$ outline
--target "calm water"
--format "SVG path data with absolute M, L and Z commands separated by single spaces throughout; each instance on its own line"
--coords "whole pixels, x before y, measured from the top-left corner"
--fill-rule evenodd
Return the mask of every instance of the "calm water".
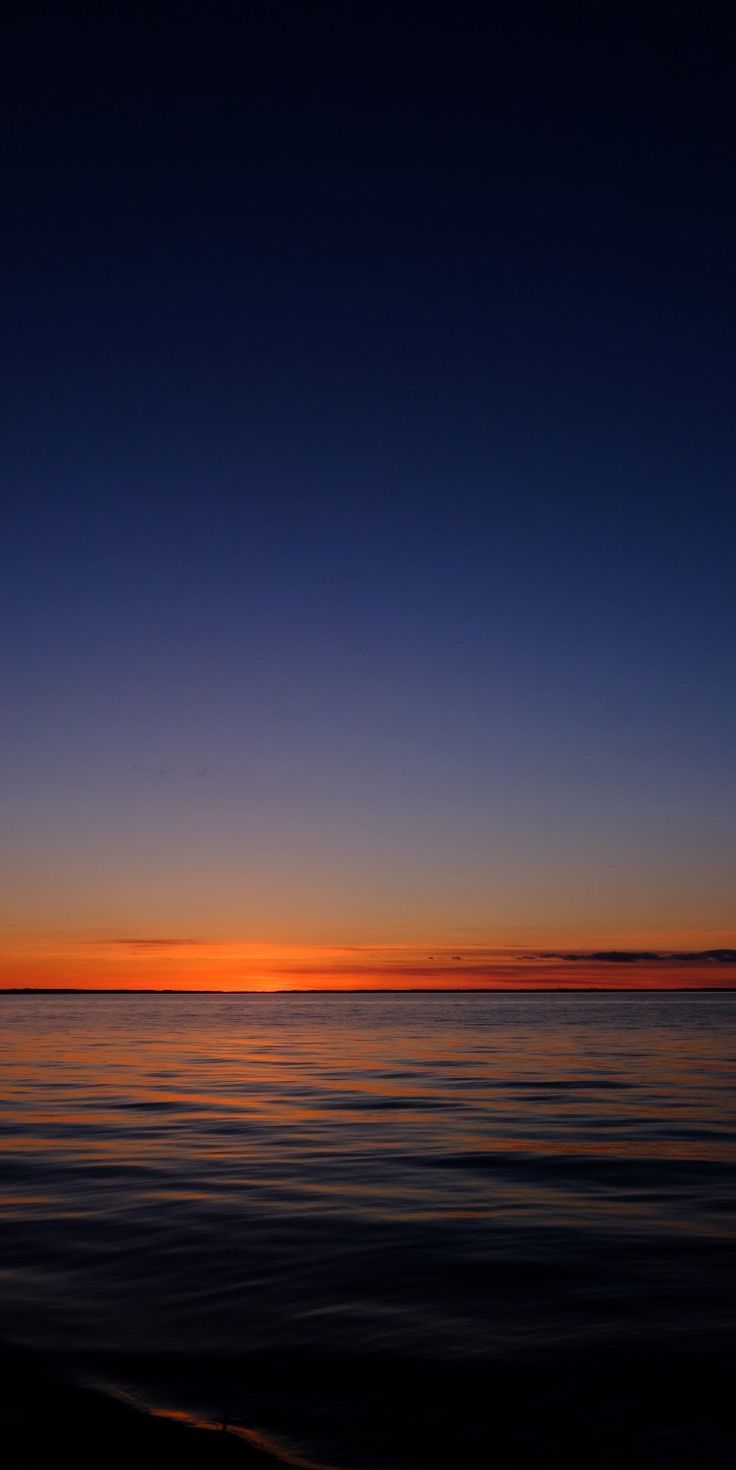
M 668 1463 L 679 1446 L 701 1443 L 701 1463 L 721 1463 L 728 1431 L 717 1389 L 721 1368 L 732 1366 L 736 1292 L 736 1120 L 733 1109 L 736 995 L 79 996 L 1 997 L 2 1059 L 1 1336 L 46 1351 L 81 1379 L 125 1387 L 150 1403 L 236 1419 L 323 1463 L 380 1470 L 513 1461 L 510 1442 L 533 1446 L 536 1423 L 574 1439 L 581 1415 L 593 1460 L 617 1433 L 650 1464 Z M 498 1461 L 486 1451 L 495 1438 L 506 1447 Z

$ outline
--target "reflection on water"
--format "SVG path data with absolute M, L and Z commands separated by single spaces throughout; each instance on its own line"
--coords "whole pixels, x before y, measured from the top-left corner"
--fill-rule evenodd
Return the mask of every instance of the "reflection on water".
M 599 1459 L 621 1419 L 622 1395 L 634 1422 L 655 1465 L 672 1453 L 673 1373 L 713 1394 L 730 1358 L 734 1317 L 734 1230 L 736 1134 L 732 1094 L 736 998 L 726 995 L 7 996 L 2 998 L 2 1336 L 52 1350 L 83 1375 L 116 1382 L 169 1408 L 237 1421 L 323 1461 L 379 1467 L 449 1465 L 487 1445 L 490 1413 L 498 1432 L 526 1444 L 530 1403 L 557 1425 L 560 1390 L 585 1377 L 587 1398 L 606 1382 L 586 1432 Z M 722 1453 L 718 1405 L 687 1410 L 699 1436 L 713 1432 L 700 1457 Z M 648 1380 L 646 1424 L 637 1395 L 644 1374 Z

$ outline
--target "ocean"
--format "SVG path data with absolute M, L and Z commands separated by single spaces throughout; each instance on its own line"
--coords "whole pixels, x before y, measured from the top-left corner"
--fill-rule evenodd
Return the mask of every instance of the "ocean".
M 52 1362 L 67 1376 L 153 1407 L 248 1427 L 297 1461 L 356 1470 L 449 1470 L 449 1466 L 567 1464 L 725 1465 L 733 1462 L 731 1393 L 736 1318 L 736 993 L 110 994 L 1 996 L 0 1338 Z

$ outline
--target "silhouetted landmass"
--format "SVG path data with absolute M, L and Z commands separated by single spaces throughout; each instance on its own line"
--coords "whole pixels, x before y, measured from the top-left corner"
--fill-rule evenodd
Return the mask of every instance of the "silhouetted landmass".
M 124 987 L 0 987 L 0 995 L 60 995 L 64 994 L 127 995 L 253 995 L 263 997 L 279 995 L 325 995 L 338 997 L 359 994 L 371 995 L 510 994 L 516 995 L 533 994 L 611 994 L 651 992 L 660 995 L 668 992 L 701 994 L 714 993 L 733 993 L 736 989 L 736 982 L 732 985 L 672 985 L 668 986 L 639 984 L 630 986 L 582 985 L 561 986 L 539 985 L 496 986 L 350 987 L 280 987 L 269 990 L 245 988 L 236 989 Z

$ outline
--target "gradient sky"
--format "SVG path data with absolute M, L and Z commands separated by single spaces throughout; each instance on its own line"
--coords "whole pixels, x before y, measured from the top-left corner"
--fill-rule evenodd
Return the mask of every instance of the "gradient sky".
M 4 385 L 2 888 L 1 984 L 427 983 L 427 963 L 439 983 L 526 983 L 579 976 L 579 961 L 527 959 L 530 954 L 618 950 L 699 951 L 736 944 L 735 632 L 733 343 L 735 339 L 732 50 L 710 20 L 661 6 L 530 10 L 502 22 L 461 8 L 433 20 L 424 8 L 210 4 L 78 20 L 43 7 L 7 37 L 5 94 L 12 140 L 3 247 L 8 354 Z M 734 965 L 642 960 L 625 966 L 626 983 L 733 983 Z M 622 962 L 593 962 L 588 974 L 621 984 Z

